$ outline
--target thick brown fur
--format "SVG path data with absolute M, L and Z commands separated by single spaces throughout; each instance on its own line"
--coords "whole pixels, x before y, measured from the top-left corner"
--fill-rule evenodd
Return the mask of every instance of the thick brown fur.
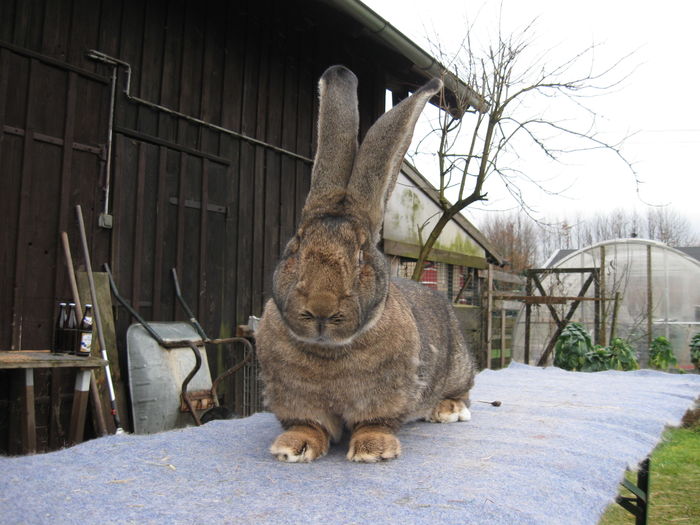
M 383 116 L 370 130 L 356 155 L 357 118 L 356 77 L 346 69 L 335 65 L 324 73 L 320 82 L 319 145 L 312 174 L 312 185 L 297 233 L 289 243 L 275 273 L 272 299 L 267 303 L 256 336 L 267 407 L 274 412 L 286 430 L 274 442 L 270 450 L 280 461 L 307 462 L 326 454 L 330 440 L 338 441 L 345 426 L 352 431 L 348 460 L 370 462 L 398 457 L 401 449 L 395 433 L 403 422 L 418 419 L 446 422 L 468 419 L 468 393 L 473 384 L 474 366 L 451 307 L 443 296 L 412 281 L 390 280 L 386 259 L 376 247 L 387 196 L 393 187 L 416 120 L 427 100 L 442 86 L 435 80 Z M 339 126 L 332 125 L 338 114 Z

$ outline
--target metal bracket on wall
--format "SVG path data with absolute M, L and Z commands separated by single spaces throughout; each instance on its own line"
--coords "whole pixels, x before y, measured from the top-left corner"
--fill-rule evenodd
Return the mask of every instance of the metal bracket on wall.
M 228 207 L 214 204 L 207 204 L 207 211 L 222 214 L 227 217 L 229 212 Z M 186 208 L 199 209 L 202 207 L 201 202 L 187 199 L 189 200 L 185 200 L 184 205 Z M 175 197 L 171 197 L 169 200 L 170 204 L 177 205 L 179 204 L 179 200 Z

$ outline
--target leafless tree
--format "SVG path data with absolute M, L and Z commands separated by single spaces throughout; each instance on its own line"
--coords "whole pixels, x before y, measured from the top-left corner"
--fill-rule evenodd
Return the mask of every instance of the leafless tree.
M 631 164 L 626 161 L 620 149 L 621 142 L 613 143 L 601 138 L 596 129 L 596 114 L 585 105 L 587 97 L 603 93 L 615 87 L 621 81 L 608 81 L 610 77 L 617 73 L 621 60 L 597 72 L 592 65 L 595 46 L 591 46 L 555 67 L 547 66 L 546 53 L 533 56 L 532 40 L 535 27 L 531 24 L 520 32 L 508 35 L 499 32 L 495 42 L 483 53 L 475 52 L 467 35 L 457 56 L 449 60 L 451 67 L 483 100 L 483 104 L 474 104 L 474 96 L 459 101 L 454 111 L 441 113 L 430 136 L 437 137 L 436 157 L 439 170 L 439 196 L 441 212 L 429 233 L 421 235 L 422 245 L 412 278 L 419 281 L 425 263 L 441 232 L 454 216 L 472 204 L 487 199 L 486 188 L 493 178 L 500 178 L 508 190 L 520 203 L 525 213 L 529 210 L 521 195 L 522 184 L 535 184 L 544 191 L 552 193 L 528 168 L 527 162 L 517 156 L 528 142 L 536 145 L 544 156 L 557 160 L 567 153 L 600 149 L 607 150 L 617 157 L 634 173 Z M 554 119 L 547 110 L 533 110 L 544 102 L 547 106 L 568 105 L 560 114 L 570 115 L 565 119 Z M 572 120 L 574 112 L 588 117 L 586 124 L 579 128 L 582 120 Z M 447 59 L 437 45 L 433 52 L 447 63 Z M 425 145 L 430 141 L 421 141 L 415 153 L 425 152 Z
M 693 230 L 689 221 L 683 216 L 676 211 L 665 207 L 648 208 L 646 216 L 647 237 L 660 241 L 673 247 L 690 246 L 694 246 L 700 244 L 700 240 L 697 235 Z
M 498 251 L 508 262 L 507 270 L 518 273 L 535 266 L 538 259 L 538 246 L 539 234 L 537 225 L 526 215 L 515 212 L 497 214 L 491 214 L 487 216 L 485 221 L 479 225 L 480 231 L 485 235 Z
M 601 213 L 588 217 L 577 216 L 574 220 L 567 218 L 545 218 L 537 222 L 533 220 L 532 224 L 537 226 L 538 265 L 542 263 L 552 254 L 561 249 L 578 249 L 603 241 L 624 238 L 636 237 L 660 241 L 672 247 L 695 246 L 700 244 L 700 239 L 687 218 L 678 212 L 671 209 L 650 206 L 641 213 L 633 210 L 613 209 L 606 213 Z M 492 219 L 497 224 L 499 219 Z

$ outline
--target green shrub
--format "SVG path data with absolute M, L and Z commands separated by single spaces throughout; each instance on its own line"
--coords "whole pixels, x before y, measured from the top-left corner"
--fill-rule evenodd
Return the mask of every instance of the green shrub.
M 653 340 L 650 350 L 650 364 L 655 368 L 662 370 L 666 370 L 671 367 L 677 365 L 677 360 L 673 352 L 673 349 L 669 340 L 663 336 L 659 336 Z
M 581 323 L 570 323 L 565 328 L 557 340 L 555 347 L 554 365 L 567 370 L 575 371 L 594 372 L 612 369 L 621 370 L 634 370 L 639 368 L 635 353 L 627 341 L 616 337 L 607 348 L 596 344 L 594 348 L 590 335 Z
M 611 368 L 618 370 L 635 370 L 640 368 L 634 351 L 631 346 L 626 340 L 619 338 L 614 338 L 610 345 L 609 349 L 611 354 Z
M 627 341 L 620 338 L 615 338 L 609 347 L 604 347 L 597 345 L 590 351 L 586 353 L 586 362 L 580 370 L 586 372 L 594 372 L 608 370 L 612 369 L 617 370 L 635 370 L 639 368 L 635 353 Z
M 586 354 L 593 350 L 593 345 L 589 334 L 581 323 L 572 322 L 566 326 L 557 340 L 555 348 L 554 366 L 567 370 L 581 370 L 586 362 Z
M 691 361 L 699 371 L 700 369 L 700 332 L 695 334 L 691 340 L 690 347 L 690 353 Z
M 598 345 L 596 345 L 592 350 L 586 353 L 585 358 L 585 362 L 580 371 L 587 372 L 595 372 L 609 370 L 612 366 L 612 353 L 609 348 Z

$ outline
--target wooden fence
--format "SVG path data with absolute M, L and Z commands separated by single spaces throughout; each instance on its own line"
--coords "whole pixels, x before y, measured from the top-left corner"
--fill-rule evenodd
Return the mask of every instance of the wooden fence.
M 516 319 L 522 305 L 520 301 L 513 299 L 504 299 L 498 296 L 503 295 L 524 295 L 525 279 L 521 276 L 497 270 L 491 264 L 488 269 L 482 271 L 480 277 L 485 280 L 483 307 L 483 321 L 484 363 L 487 368 L 502 368 L 508 365 L 512 358 L 512 352 L 513 332 Z

